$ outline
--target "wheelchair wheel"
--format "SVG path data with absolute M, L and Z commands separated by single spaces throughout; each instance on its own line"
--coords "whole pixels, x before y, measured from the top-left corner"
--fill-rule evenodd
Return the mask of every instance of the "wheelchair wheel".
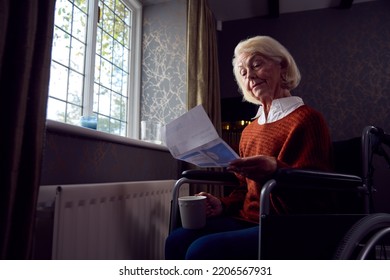
M 335 254 L 335 259 L 345 260 L 352 259 L 388 259 L 387 252 L 390 242 L 389 243 L 390 223 L 390 214 L 379 213 L 377 214 L 371 214 L 361 219 L 353 225 L 351 229 L 346 234 L 340 244 Z

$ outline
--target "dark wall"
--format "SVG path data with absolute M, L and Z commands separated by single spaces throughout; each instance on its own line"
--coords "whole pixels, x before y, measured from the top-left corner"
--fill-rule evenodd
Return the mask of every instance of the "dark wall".
M 181 171 L 181 163 L 173 158 L 168 150 L 163 148 L 139 144 L 134 144 L 118 141 L 111 141 L 91 135 L 85 128 L 77 127 L 72 127 L 73 133 L 69 133 L 66 129 L 59 129 L 55 127 L 48 127 L 46 137 L 42 169 L 41 185 L 74 184 L 115 182 L 176 179 Z M 71 127 L 65 124 L 58 124 L 62 127 Z M 92 131 L 94 133 L 105 135 L 104 133 Z
M 295 58 L 302 75 L 302 81 L 298 88 L 294 90 L 293 94 L 303 97 L 306 104 L 310 105 L 323 113 L 331 129 L 332 136 L 336 141 L 359 135 L 366 124 L 382 126 L 386 131 L 390 131 L 390 1 L 378 0 L 373 2 L 354 4 L 351 9 L 328 9 L 286 14 L 282 14 L 277 18 L 257 18 L 233 21 L 223 23 L 223 29 L 219 33 L 220 69 L 222 83 L 221 90 L 223 98 L 240 98 L 232 72 L 232 66 L 231 62 L 234 49 L 237 43 L 243 39 L 256 35 L 270 35 L 287 47 Z M 239 103 L 236 110 L 240 110 Z

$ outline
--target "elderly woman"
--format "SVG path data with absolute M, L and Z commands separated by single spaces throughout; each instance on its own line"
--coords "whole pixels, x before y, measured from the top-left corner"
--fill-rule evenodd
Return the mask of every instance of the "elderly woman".
M 233 62 L 234 75 L 246 101 L 260 105 L 255 120 L 244 129 L 240 142 L 240 159 L 231 162 L 228 170 L 236 173 L 242 183 L 240 187 L 233 191 L 228 197 L 218 198 L 208 193 L 199 193 L 207 196 L 208 222 L 204 229 L 194 230 L 179 229 L 171 233 L 166 242 L 166 259 L 253 259 L 257 258 L 259 209 L 259 199 L 262 185 L 273 175 L 278 168 L 286 167 L 322 170 L 329 170 L 331 166 L 331 143 L 328 128 L 321 114 L 303 103 L 303 99 L 291 95 L 291 90 L 297 87 L 300 81 L 300 73 L 294 59 L 285 47 L 271 37 L 265 36 L 257 36 L 241 42 L 235 47 Z M 280 193 L 270 198 L 272 210 L 276 213 L 287 213 L 298 212 L 308 209 L 321 212 L 322 198 L 308 200 L 303 194 L 291 199 L 291 194 Z

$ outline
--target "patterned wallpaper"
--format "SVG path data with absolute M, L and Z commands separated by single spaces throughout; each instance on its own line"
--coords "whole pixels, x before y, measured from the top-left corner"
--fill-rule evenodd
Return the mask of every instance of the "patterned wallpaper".
M 306 33 L 309 38 L 316 38 L 316 40 L 306 40 L 304 47 L 310 50 L 307 54 L 297 47 L 297 54 L 300 60 L 307 60 L 301 68 L 302 74 L 304 78 L 301 85 L 297 91 L 308 102 L 322 111 L 329 123 L 335 138 L 343 139 L 360 134 L 363 127 L 369 124 L 380 126 L 390 132 L 390 109 L 390 4 L 381 5 L 369 2 L 373 8 L 365 8 L 366 4 L 354 5 L 351 11 L 331 11 L 327 13 L 317 13 L 323 19 L 335 15 L 335 20 L 327 20 L 326 28 L 321 32 L 321 28 L 326 22 L 316 22 Z M 316 14 L 312 16 L 313 20 Z
M 302 75 L 302 80 L 299 86 L 292 94 L 302 96 L 306 103 L 320 111 L 325 117 L 329 125 L 334 140 L 340 140 L 360 135 L 364 126 L 369 124 L 383 127 L 386 131 L 390 131 L 390 1 L 378 0 L 373 2 L 354 4 L 352 8 L 346 10 L 330 9 L 288 14 L 282 14 L 279 18 L 273 19 L 258 18 L 228 22 L 223 24 L 223 30 L 219 33 L 221 58 L 220 56 L 221 75 L 227 77 L 221 86 L 223 97 L 239 97 L 231 68 L 231 59 L 235 45 L 244 38 L 255 35 L 269 35 L 274 37 L 288 48 L 296 60 Z
M 187 6 L 185 0 L 176 0 L 144 7 L 143 32 L 143 54 L 142 77 L 141 116 L 141 120 L 151 120 L 158 121 L 165 124 L 181 115 L 187 111 L 186 78 L 186 12 Z

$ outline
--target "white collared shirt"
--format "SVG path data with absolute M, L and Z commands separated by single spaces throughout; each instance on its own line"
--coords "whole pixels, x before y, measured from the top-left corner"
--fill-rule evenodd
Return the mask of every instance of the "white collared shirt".
M 273 100 L 267 118 L 266 117 L 262 106 L 261 104 L 254 119 L 258 117 L 258 123 L 261 125 L 267 123 L 271 123 L 281 119 L 289 114 L 304 104 L 303 100 L 299 97 L 295 96 L 289 96 L 291 97 L 286 97 Z

